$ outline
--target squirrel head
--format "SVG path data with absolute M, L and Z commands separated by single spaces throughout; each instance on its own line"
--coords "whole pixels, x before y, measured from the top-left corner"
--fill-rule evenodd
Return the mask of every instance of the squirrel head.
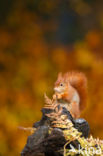
M 68 80 L 68 74 L 67 73 L 63 75 L 61 74 L 63 73 L 59 73 L 58 76 L 57 81 L 55 83 L 54 91 L 58 93 L 65 93 L 65 91 L 67 91 L 68 87 L 69 89 L 70 84 Z
M 87 98 L 87 80 L 84 74 L 80 72 L 68 72 L 70 73 L 66 73 L 62 75 L 62 73 L 59 73 L 58 76 L 57 81 L 55 83 L 54 91 L 59 94 L 63 94 L 64 92 L 64 94 L 68 92 L 69 93 L 74 90 L 75 92 L 76 90 L 80 98 L 80 108 L 81 110 L 85 107 Z

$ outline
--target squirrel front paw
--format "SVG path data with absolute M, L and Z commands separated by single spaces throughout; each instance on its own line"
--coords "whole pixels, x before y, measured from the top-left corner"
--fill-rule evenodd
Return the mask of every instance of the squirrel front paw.
M 54 94 L 53 97 L 54 100 L 58 100 L 62 98 L 62 95 L 60 94 Z

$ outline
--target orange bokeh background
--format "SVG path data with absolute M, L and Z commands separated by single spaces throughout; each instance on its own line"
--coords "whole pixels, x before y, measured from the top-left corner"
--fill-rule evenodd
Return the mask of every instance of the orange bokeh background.
M 30 2 L 29 0 L 23 1 L 16 0 L 14 2 L 11 0 L 10 3 L 4 4 L 0 5 L 4 10 L 0 16 L 0 128 L 0 156 L 18 156 L 25 144 L 28 134 L 18 129 L 19 126 L 30 127 L 41 118 L 41 111 L 40 111 L 44 104 L 44 93 L 46 92 L 49 97 L 52 97 L 54 83 L 56 79 L 58 72 L 65 72 L 73 70 L 77 70 L 85 73 L 88 80 L 88 104 L 81 116 L 89 122 L 91 130 L 91 133 L 94 137 L 103 139 L 103 120 L 102 122 L 103 114 L 103 16 L 102 1 L 99 2 L 95 0 L 91 1 L 91 2 L 83 0 L 63 1 L 54 0 L 46 1 L 35 0 Z

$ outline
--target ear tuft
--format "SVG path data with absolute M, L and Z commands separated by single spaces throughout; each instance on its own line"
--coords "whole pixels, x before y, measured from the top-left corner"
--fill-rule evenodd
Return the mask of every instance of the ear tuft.
M 63 81 L 62 73 L 60 72 L 58 75 L 57 81 L 55 82 L 55 86 L 56 85 Z

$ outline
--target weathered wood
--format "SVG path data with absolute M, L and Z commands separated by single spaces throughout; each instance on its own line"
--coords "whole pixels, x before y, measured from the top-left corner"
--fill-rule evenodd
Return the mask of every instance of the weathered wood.
M 50 135 L 49 130 L 51 123 L 50 118 L 45 115 L 48 114 L 53 110 L 43 109 L 42 110 L 43 115 L 41 120 L 33 125 L 33 127 L 36 127 L 37 129 L 35 133 L 28 137 L 27 142 L 22 152 L 21 151 L 21 156 L 63 156 L 63 146 L 65 145 L 66 141 L 63 135 L 62 130 L 63 129 L 54 128 Z M 82 132 L 82 134 L 84 137 L 88 137 L 89 130 L 89 126 L 85 119 L 80 119 L 74 120 L 71 115 L 70 112 L 67 111 L 66 108 L 63 108 L 62 114 L 66 114 L 67 115 L 69 120 L 73 123 L 74 127 L 78 129 L 78 131 Z M 77 149 L 78 143 L 77 141 L 76 141 L 72 143 L 75 144 L 75 145 Z
M 52 156 L 55 155 L 53 156 L 58 156 L 62 155 L 61 152 L 58 151 L 61 150 L 66 142 L 66 141 L 63 135 L 62 130 L 55 128 L 49 136 L 48 131 L 48 127 L 46 126 L 41 126 L 35 133 L 28 137 L 27 143 L 25 147 L 21 153 L 21 156 L 36 156 L 41 154 L 45 154 L 46 156 L 50 156 L 52 153 Z M 56 152 L 57 151 L 59 152 Z

